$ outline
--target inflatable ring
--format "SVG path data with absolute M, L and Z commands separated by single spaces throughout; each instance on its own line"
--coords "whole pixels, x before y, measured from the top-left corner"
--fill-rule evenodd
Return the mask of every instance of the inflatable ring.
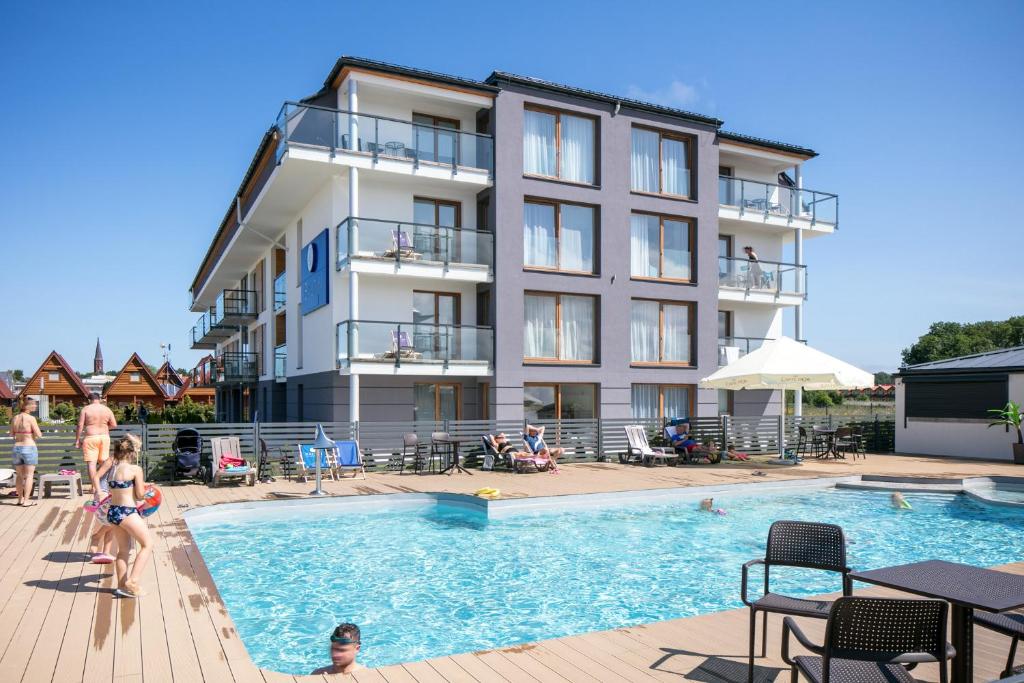
M 912 510 L 913 509 L 909 502 L 907 500 L 903 499 L 901 502 L 900 507 L 902 509 Z
M 490 499 L 496 498 L 500 496 L 500 490 L 495 488 L 486 487 L 478 490 L 473 495 L 483 498 Z

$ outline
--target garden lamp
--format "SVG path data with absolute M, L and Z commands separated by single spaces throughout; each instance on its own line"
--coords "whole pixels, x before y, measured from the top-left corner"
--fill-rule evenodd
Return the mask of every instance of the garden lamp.
M 328 438 L 324 431 L 322 424 L 318 423 L 316 429 L 315 440 L 311 447 L 314 453 L 315 461 L 315 473 L 316 485 L 315 490 L 310 494 L 320 496 L 325 495 L 321 486 L 321 458 L 326 458 L 326 451 L 336 448 L 335 442 Z

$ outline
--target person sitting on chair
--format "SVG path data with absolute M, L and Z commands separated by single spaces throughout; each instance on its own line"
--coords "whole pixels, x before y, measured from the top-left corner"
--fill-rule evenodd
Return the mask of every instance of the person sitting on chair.
M 674 426 L 674 430 L 670 430 L 669 438 L 673 447 L 677 453 L 686 454 L 693 450 L 697 447 L 697 442 L 690 436 L 690 425 L 688 421 L 684 421 Z
M 526 433 L 523 438 L 530 455 L 537 459 L 544 459 L 548 461 L 552 470 L 557 470 L 557 458 L 561 457 L 564 453 L 564 448 L 549 448 L 545 442 L 543 436 L 545 428 L 531 425 L 527 425 Z

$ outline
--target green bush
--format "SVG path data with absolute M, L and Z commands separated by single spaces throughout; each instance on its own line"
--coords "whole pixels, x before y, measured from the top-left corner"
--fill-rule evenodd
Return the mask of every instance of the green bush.
M 0 406 L 0 425 L 9 425 L 11 421 L 12 417 L 12 409 L 7 406 Z
M 812 405 L 819 407 L 830 407 L 834 404 L 829 393 L 824 391 L 819 392 L 815 392 L 814 396 L 810 399 Z
M 75 421 L 77 417 L 77 412 L 74 406 L 67 402 L 61 402 L 54 406 L 54 407 L 50 412 L 50 417 L 55 420 L 61 420 L 66 423 L 71 423 Z

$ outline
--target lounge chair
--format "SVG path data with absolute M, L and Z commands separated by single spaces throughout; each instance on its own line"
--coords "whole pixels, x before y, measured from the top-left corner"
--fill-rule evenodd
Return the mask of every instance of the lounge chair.
M 671 461 L 677 461 L 679 456 L 672 449 L 658 448 L 652 448 L 648 442 L 645 428 L 640 425 L 630 425 L 624 427 L 627 440 L 627 452 L 624 458 L 620 457 L 620 462 L 627 463 L 635 459 L 643 465 L 654 464 L 660 460 L 664 465 Z
M 252 463 L 244 460 L 242 455 L 239 437 L 211 437 L 210 442 L 212 455 L 211 460 L 212 479 L 211 484 L 214 488 L 223 480 L 242 479 L 250 486 L 255 486 L 256 480 L 256 468 Z M 237 466 L 221 467 L 224 457 L 243 460 L 243 465 Z
M 1009 652 L 1004 671 L 1000 674 L 1000 678 L 1008 678 L 1020 674 L 1024 674 L 1024 664 L 1015 667 L 1014 662 L 1018 644 L 1024 636 L 1024 614 L 1017 612 L 992 614 L 979 610 L 974 611 L 974 621 L 976 625 L 996 632 L 1006 636 L 1011 639 Z
M 750 608 L 748 680 L 753 680 L 757 612 L 763 612 L 761 657 L 766 657 L 767 641 L 767 616 L 768 612 L 822 619 L 829 618 L 832 601 L 797 598 L 770 592 L 770 570 L 773 566 L 796 567 L 840 573 L 843 595 L 848 597 L 853 590 L 849 576 L 851 569 L 847 566 L 845 537 L 840 526 L 825 523 L 781 520 L 773 523 L 769 530 L 765 558 L 748 561 L 742 566 L 741 601 Z M 755 565 L 764 566 L 764 595 L 752 601 L 747 598 L 748 570 Z
M 500 452 L 496 449 L 492 440 L 492 435 L 483 435 L 481 441 L 483 446 L 484 460 L 483 470 L 493 469 L 495 465 L 503 465 L 514 473 L 518 473 L 530 471 L 540 471 L 540 467 L 545 461 L 541 460 L 540 465 L 537 458 L 521 455 L 513 448 Z
M 384 252 L 385 257 L 409 260 L 415 260 L 419 259 L 421 255 L 415 250 L 407 232 L 400 230 L 392 230 L 392 247 Z
M 939 679 L 941 683 L 949 681 L 946 660 L 954 656 L 955 650 L 946 640 L 948 604 L 941 600 L 859 597 L 838 597 L 829 610 L 824 643 L 818 646 L 806 636 L 792 617 L 784 617 L 782 636 L 782 658 L 791 668 L 792 681 L 797 681 L 800 674 L 807 680 L 816 683 L 843 683 L 847 681 L 859 683 L 912 683 L 916 681 L 907 670 L 919 663 L 934 662 L 939 663 Z M 790 657 L 790 635 L 795 636 L 799 643 L 814 654 Z
M 391 330 L 391 345 L 388 351 L 380 355 L 381 358 L 397 358 L 417 360 L 421 358 L 422 354 L 416 351 L 412 342 L 408 330 Z
M 296 455 L 294 460 L 298 476 L 305 482 L 315 478 L 316 460 L 316 454 L 311 444 L 298 444 L 296 448 Z M 333 480 L 337 479 L 336 475 L 338 463 L 337 449 L 327 449 L 320 452 L 321 477 L 329 477 Z
M 334 450 L 335 458 L 335 466 L 339 480 L 343 476 L 344 472 L 349 471 L 353 472 L 353 478 L 359 475 L 365 480 L 365 468 L 358 442 L 353 440 L 340 440 L 335 442 L 337 448 Z

